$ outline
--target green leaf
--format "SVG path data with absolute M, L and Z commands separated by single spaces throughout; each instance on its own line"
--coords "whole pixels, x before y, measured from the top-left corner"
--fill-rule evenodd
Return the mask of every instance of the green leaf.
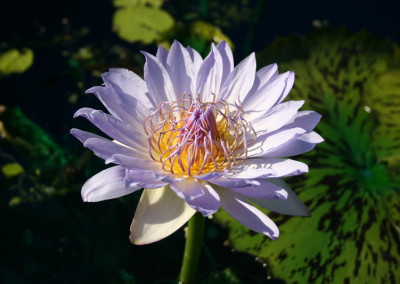
M 400 78 L 400 67 L 399 69 L 389 70 L 382 73 L 377 79 L 375 84 L 372 84 L 368 90 L 368 95 L 366 104 L 370 107 L 372 113 L 378 115 L 380 119 L 380 124 L 374 132 L 374 139 L 372 147 L 373 147 L 378 159 L 382 160 L 388 163 L 390 167 L 393 167 L 400 164 Z M 400 171 L 396 170 L 397 177 Z
M 28 48 L 24 48 L 21 52 L 16 49 L 9 50 L 5 52 L 0 54 L 0 74 L 9 75 L 15 73 L 20 74 L 26 71 L 33 63 L 34 54 L 32 50 Z
M 8 149 L 13 149 L 23 161 L 23 165 L 27 165 L 25 170 L 30 173 L 40 170 L 42 178 L 53 182 L 57 182 L 55 176 L 68 162 L 76 158 L 70 151 L 57 144 L 49 134 L 39 126 L 28 118 L 19 108 L 6 108 L 8 109 L 1 114 L 0 118 L 4 125 L 5 139 L 0 139 L 0 147 L 4 147 Z
M 160 8 L 162 5 L 164 1 L 165 0 L 114 0 L 113 3 L 115 7 L 128 7 L 147 6 L 145 5 L 151 6 L 156 8 Z
M 163 33 L 172 28 L 174 24 L 174 19 L 166 12 L 157 8 L 141 6 L 134 7 L 127 7 L 119 9 L 114 13 L 113 20 L 113 30 L 116 31 L 121 38 L 129 42 L 136 42 L 138 41 L 147 44 L 160 39 Z
M 10 178 L 18 175 L 24 172 L 24 170 L 22 166 L 18 163 L 8 163 L 3 166 L 1 170 L 5 177 Z
M 316 130 L 326 141 L 304 156 L 310 166 L 310 173 L 291 180 L 291 186 L 298 193 L 299 197 L 310 209 L 312 216 L 308 218 L 293 217 L 271 214 L 280 229 L 280 238 L 276 241 L 271 241 L 260 234 L 256 234 L 239 224 L 224 212 L 216 213 L 216 219 L 230 228 L 229 241 L 236 250 L 248 252 L 265 260 L 275 276 L 291 283 L 400 283 L 400 275 L 397 271 L 400 260 L 400 203 L 399 160 L 400 114 L 400 82 L 399 69 L 397 53 L 398 47 L 390 42 L 383 42 L 365 32 L 350 34 L 342 29 L 326 30 L 322 29 L 301 38 L 291 37 L 278 40 L 258 55 L 258 61 L 267 65 L 267 61 L 280 62 L 280 71 L 295 70 L 296 80 L 288 99 L 306 99 L 305 109 L 317 110 L 323 116 Z

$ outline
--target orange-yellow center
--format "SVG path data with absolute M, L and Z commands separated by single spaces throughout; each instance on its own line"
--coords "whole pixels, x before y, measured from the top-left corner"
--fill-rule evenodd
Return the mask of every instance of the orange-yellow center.
M 233 107 L 224 101 L 203 103 L 198 100 L 183 97 L 183 99 L 178 101 L 160 104 L 157 110 L 146 118 L 144 122 L 144 129 L 148 137 L 148 144 L 149 154 L 152 159 L 161 163 L 163 170 L 177 175 L 190 176 L 204 174 L 215 171 L 220 171 L 238 163 L 238 158 L 245 159 L 247 155 L 247 146 L 255 140 L 255 134 L 253 128 L 243 117 L 244 113 L 240 106 Z

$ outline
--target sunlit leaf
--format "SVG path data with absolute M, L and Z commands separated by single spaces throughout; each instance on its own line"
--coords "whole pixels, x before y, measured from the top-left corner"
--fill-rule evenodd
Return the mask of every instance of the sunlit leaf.
M 326 141 L 309 154 L 301 156 L 310 164 L 310 173 L 292 180 L 291 184 L 301 199 L 310 209 L 312 216 L 308 218 L 293 217 L 271 214 L 281 231 L 278 241 L 271 241 L 259 234 L 255 234 L 233 220 L 224 212 L 217 213 L 215 218 L 230 228 L 229 240 L 235 249 L 248 252 L 266 260 L 275 277 L 283 279 L 288 283 L 398 283 L 400 279 L 399 269 L 400 257 L 400 209 L 399 160 L 400 114 L 399 110 L 400 88 L 399 66 L 390 63 L 397 47 L 389 42 L 384 42 L 364 32 L 350 34 L 341 29 L 331 30 L 321 30 L 302 38 L 292 37 L 279 39 L 259 55 L 260 61 L 283 62 L 284 69 L 295 70 L 296 80 L 290 96 L 297 99 L 306 99 L 307 105 L 303 108 L 316 110 L 322 114 L 322 120 L 316 129 Z
M 145 6 L 147 5 L 152 6 L 156 8 L 160 8 L 162 5 L 164 1 L 165 0 L 114 0 L 113 3 L 115 7 L 128 7 Z
M 9 205 L 10 207 L 15 206 L 20 204 L 22 200 L 21 199 L 20 197 L 16 196 L 17 197 L 13 197 L 9 202 Z
M 9 50 L 0 54 L 0 74 L 8 75 L 15 73 L 19 74 L 24 72 L 31 66 L 33 62 L 34 54 L 32 50 L 28 48 L 24 48 L 21 52 L 16 49 Z
M 18 175 L 24 172 L 24 170 L 22 166 L 18 163 L 7 163 L 9 164 L 5 164 L 1 169 L 2 172 L 5 177 L 10 178 Z
M 162 34 L 172 28 L 174 24 L 174 19 L 166 12 L 160 9 L 152 7 L 142 6 L 129 7 L 129 6 L 117 10 L 114 14 L 113 19 L 113 30 L 123 39 L 129 42 L 134 42 L 138 41 L 147 44 L 152 42 L 161 38 Z

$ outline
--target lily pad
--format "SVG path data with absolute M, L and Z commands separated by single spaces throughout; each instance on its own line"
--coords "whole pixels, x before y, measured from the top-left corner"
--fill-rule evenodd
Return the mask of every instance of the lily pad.
M 18 163 L 8 163 L 3 166 L 1 170 L 4 176 L 8 178 L 10 178 L 18 175 L 24 172 L 24 170 L 22 166 Z
M 399 59 L 395 55 L 398 48 L 395 44 L 376 38 L 365 32 L 351 34 L 343 29 L 321 29 L 307 36 L 281 38 L 257 56 L 262 65 L 276 61 L 283 70 L 295 70 L 296 80 L 288 99 L 306 99 L 305 109 L 316 110 L 322 114 L 322 119 L 316 130 L 326 141 L 317 146 L 313 151 L 301 157 L 310 165 L 310 173 L 291 180 L 290 184 L 302 200 L 310 209 L 312 216 L 307 218 L 285 216 L 263 211 L 273 217 L 280 230 L 280 236 L 277 241 L 272 241 L 260 234 L 255 234 L 233 220 L 223 211 L 218 212 L 215 219 L 229 227 L 229 241 L 236 250 L 248 252 L 266 261 L 274 276 L 290 283 L 400 283 L 400 243 L 399 228 L 400 212 L 399 155 L 400 139 L 399 85 L 400 81 L 398 65 L 390 63 Z
M 164 0 L 114 0 L 113 3 L 115 7 L 129 7 L 144 6 L 148 5 L 156 8 L 160 8 L 164 2 Z
M 140 6 L 133 6 L 129 5 L 119 9 L 114 13 L 113 20 L 113 30 L 123 39 L 129 42 L 141 42 L 145 44 L 148 44 L 160 39 L 163 34 L 174 26 L 174 19 L 166 12 L 156 7 Z
M 19 74 L 24 73 L 33 63 L 34 54 L 32 50 L 28 48 L 24 48 L 21 52 L 16 49 L 12 49 L 7 51 L 0 54 L 0 74 L 9 75 L 14 73 Z

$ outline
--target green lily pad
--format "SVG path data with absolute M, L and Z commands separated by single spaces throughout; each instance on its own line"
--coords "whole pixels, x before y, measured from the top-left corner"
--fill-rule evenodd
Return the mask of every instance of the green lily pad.
M 24 170 L 22 166 L 18 163 L 8 163 L 3 166 L 1 170 L 5 177 L 10 178 L 16 176 L 17 176 L 25 171 Z
M 33 63 L 34 54 L 32 50 L 28 48 L 24 48 L 21 52 L 16 49 L 12 49 L 7 51 L 0 54 L 0 74 L 9 75 L 14 73 L 19 74 L 24 73 Z
M 160 39 L 164 33 L 174 26 L 174 19 L 166 12 L 156 7 L 142 6 L 133 6 L 129 5 L 119 9 L 114 13 L 113 20 L 113 30 L 123 39 L 129 42 L 141 42 L 145 44 L 148 44 Z
M 351 34 L 343 29 L 317 30 L 308 36 L 281 38 L 257 56 L 263 66 L 278 61 L 281 71 L 294 70 L 297 78 L 288 99 L 306 99 L 306 105 L 303 109 L 315 110 L 322 114 L 322 119 L 316 130 L 326 140 L 309 153 L 301 156 L 310 166 L 310 173 L 293 179 L 289 182 L 300 198 L 310 209 L 312 216 L 308 218 L 283 216 L 262 210 L 273 218 L 280 229 L 280 238 L 276 241 L 272 241 L 260 234 L 256 234 L 239 224 L 223 211 L 218 212 L 215 219 L 229 228 L 229 241 L 235 249 L 250 253 L 266 261 L 274 276 L 291 283 L 400 283 L 399 267 L 400 259 L 400 185 L 399 180 L 400 114 L 399 110 L 400 90 L 399 66 L 391 63 L 399 61 L 396 55 L 397 46 L 391 42 L 383 41 L 364 32 Z
M 164 0 L 114 0 L 113 3 L 115 7 L 129 7 L 144 6 L 148 5 L 156 8 L 160 8 L 164 2 Z

